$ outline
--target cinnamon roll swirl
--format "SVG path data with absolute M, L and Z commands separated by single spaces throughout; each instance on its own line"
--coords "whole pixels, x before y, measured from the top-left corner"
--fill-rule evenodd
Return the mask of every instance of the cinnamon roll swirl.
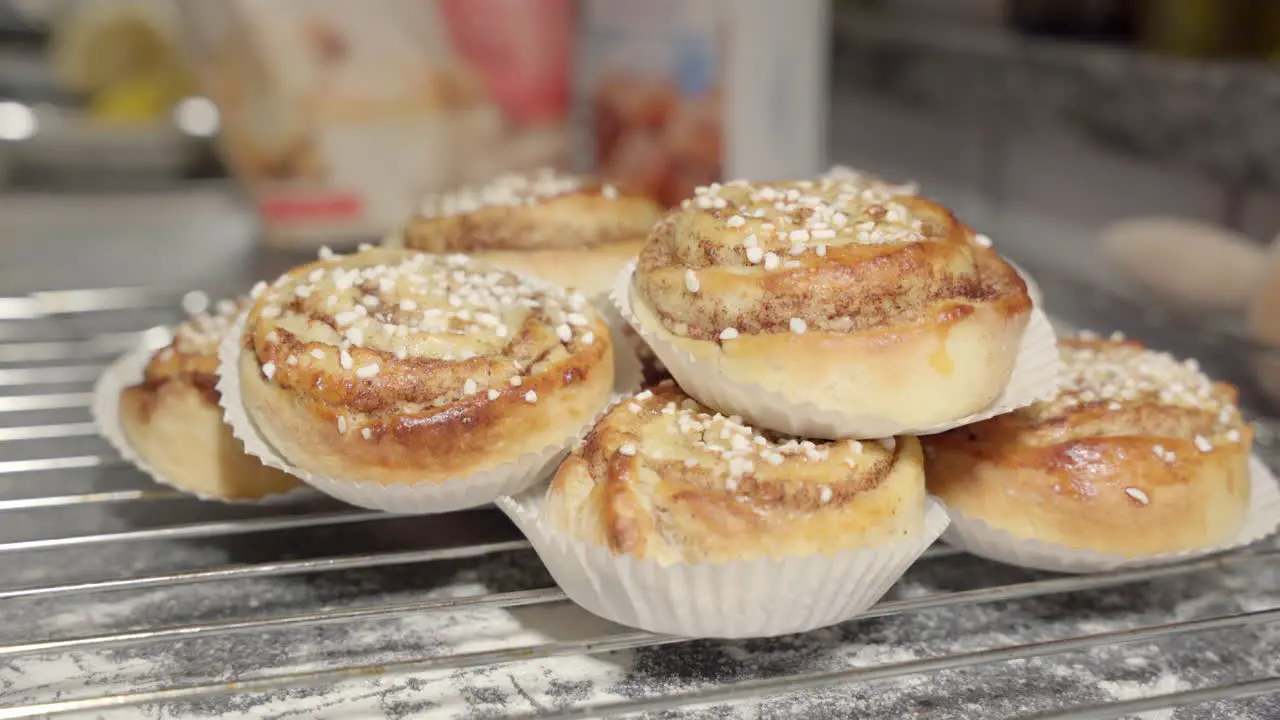
M 615 406 L 561 466 L 547 493 L 541 514 L 551 525 L 583 541 L 662 564 L 732 561 L 814 554 L 877 546 L 919 535 L 923 527 L 925 492 L 920 445 L 915 437 L 870 441 L 813 441 L 782 437 L 744 425 L 741 418 L 723 416 L 698 404 L 668 380 Z
M 776 184 L 729 183 L 702 188 L 656 228 L 639 257 L 631 293 L 632 310 L 642 330 L 719 369 L 729 380 L 753 383 L 824 410 L 863 412 L 916 428 L 949 421 L 980 411 L 996 399 L 1008 382 L 1032 308 L 1023 280 L 981 237 L 966 227 L 944 208 L 921 197 L 890 194 L 883 185 L 824 179 Z
M 219 302 L 215 313 L 195 315 L 175 328 L 172 342 L 152 355 L 141 383 L 124 389 L 120 395 L 120 422 L 126 438 L 139 457 L 171 484 L 198 495 L 231 500 L 253 500 L 295 489 L 301 484 L 290 475 L 264 466 L 247 453 L 224 422 L 217 391 L 218 343 L 231 326 L 233 319 L 249 306 L 246 300 Z
M 608 329 L 583 295 L 535 278 L 487 267 L 461 255 L 430 255 L 390 249 L 379 249 L 310 263 L 290 271 L 261 293 L 247 318 L 239 362 L 240 384 L 247 413 L 264 437 L 286 459 L 301 469 L 333 478 L 389 484 L 437 483 L 468 476 L 569 441 L 607 404 L 613 379 L 613 351 Z
M 874 191 L 892 196 L 915 196 L 920 194 L 920 186 L 914 181 L 898 183 L 889 181 L 879 176 L 846 166 L 837 165 L 831 167 L 821 178 L 826 181 L 836 183 L 844 183 L 862 187 L 870 188 Z M 1035 305 L 1043 304 L 1042 293 L 1031 276 L 1022 268 L 1010 260 L 1005 260 L 1019 274 L 1026 286 L 1028 295 Z M 984 236 L 975 236 L 975 241 L 990 248 L 991 240 Z
M 650 199 L 596 179 L 562 174 L 546 169 L 530 174 L 507 174 L 486 185 L 428 198 L 392 243 L 413 249 L 432 252 L 465 252 L 496 266 L 532 273 L 567 287 L 574 287 L 593 295 L 606 291 L 619 269 L 639 252 L 654 224 L 662 218 L 661 208 Z
M 1209 380 L 1192 360 L 1180 361 L 1168 354 L 1145 349 L 1137 342 L 1083 336 L 1059 340 L 1066 373 L 1058 396 L 996 418 L 923 439 L 929 489 L 953 509 L 1023 539 L 1032 539 L 1129 557 L 1216 547 L 1233 540 L 1244 522 L 1250 498 L 1251 482 L 1248 465 L 1253 432 L 1236 406 L 1237 391 L 1230 385 Z

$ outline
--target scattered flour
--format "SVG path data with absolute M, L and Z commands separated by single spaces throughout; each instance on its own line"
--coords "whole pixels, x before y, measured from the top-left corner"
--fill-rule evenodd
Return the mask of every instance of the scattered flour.
M 1175 674 L 1163 673 L 1148 682 L 1124 681 L 1100 681 L 1097 686 L 1110 695 L 1112 699 L 1119 701 L 1130 700 L 1179 692 L 1190 688 L 1189 684 Z M 1173 720 L 1174 709 L 1164 709 L 1139 714 L 1135 716 L 1141 720 Z
M 883 665 L 1188 618 L 1280 606 L 1280 568 L 1258 566 L 1225 576 L 1198 576 L 1070 596 L 962 606 L 854 622 L 798 636 L 738 642 L 699 641 L 604 654 L 523 660 L 497 666 L 393 673 L 318 687 L 100 714 L 106 718 L 376 718 L 445 720 L 542 713 L 686 693 L 748 680 Z M 255 634 L 226 635 L 89 652 L 23 656 L 0 662 L 0 697 L 4 706 L 121 691 L 344 666 L 382 664 L 596 638 L 630 632 L 564 602 L 519 608 L 454 610 Z M 732 704 L 692 706 L 668 717 L 690 720 L 780 717 L 832 720 L 854 717 L 1004 717 L 1155 695 L 1280 672 L 1280 631 L 1269 626 L 1234 635 L 1211 634 L 934 673 L 904 676 L 873 683 L 863 681 Z M 0 603 L 0 644 L 209 620 L 282 615 L 311 609 L 444 599 L 545 587 L 551 582 L 531 553 L 510 553 L 434 578 L 426 566 L 191 586 L 185 589 L 97 595 L 54 602 Z M 894 593 L 898 598 L 1034 579 L 1035 575 L 958 556 L 925 562 Z M 1180 710 L 1178 720 L 1214 717 L 1213 708 Z M 1275 717 L 1272 704 L 1240 717 Z M 1171 720 L 1171 711 L 1156 711 L 1143 718 Z

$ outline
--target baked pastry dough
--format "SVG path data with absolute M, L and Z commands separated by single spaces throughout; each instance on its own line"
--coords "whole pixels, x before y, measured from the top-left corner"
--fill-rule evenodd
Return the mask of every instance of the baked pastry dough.
M 859 186 L 869 187 L 892 196 L 915 196 L 920 194 L 919 184 L 913 181 L 898 183 L 891 182 L 877 175 L 846 166 L 837 165 L 831 167 L 822 177 L 825 181 L 847 183 Z M 1027 288 L 1028 295 L 1035 305 L 1043 305 L 1043 296 L 1038 286 L 1026 271 L 1011 261 L 1006 260 L 1022 278 Z M 991 241 L 990 237 L 975 235 L 975 242 L 990 248 Z
M 285 473 L 267 467 L 247 454 L 224 421 L 217 391 L 218 343 L 248 302 L 220 302 L 215 313 L 196 315 L 176 328 L 172 342 L 155 353 L 147 364 L 142 383 L 123 389 L 120 398 L 120 422 L 133 451 L 168 482 L 198 495 L 234 500 L 248 500 L 288 491 L 300 486 L 297 480 Z
M 607 328 L 584 296 L 539 279 L 484 266 L 462 255 L 432 255 L 379 248 L 349 256 L 331 257 L 293 269 L 261 293 L 247 319 L 239 363 L 240 383 L 247 413 L 267 441 L 287 460 L 302 469 L 332 478 L 393 484 L 436 483 L 493 468 L 571 440 L 607 404 L 613 381 L 613 349 Z
M 616 405 L 560 467 L 547 493 L 541 516 L 553 526 L 580 540 L 661 564 L 733 561 L 835 552 L 890 543 L 922 533 L 925 493 L 920 445 L 915 437 L 870 441 L 813 441 L 785 438 L 746 426 L 739 418 L 720 415 L 691 399 L 669 380 Z
M 869 188 L 893 196 L 914 196 L 919 194 L 919 186 L 916 182 L 894 183 L 874 174 L 848 166 L 840 165 L 833 165 L 821 177 L 822 181 L 847 184 Z
M 632 311 L 642 330 L 719 369 L 731 381 L 755 383 L 799 403 L 809 403 L 821 409 L 865 413 L 915 427 L 957 419 L 979 411 L 996 399 L 1008 382 L 1032 308 L 1025 284 L 1014 269 L 943 207 L 919 197 L 890 195 L 881 186 L 823 179 L 776 184 L 729 183 L 702 188 L 656 228 L 638 260 L 631 296 Z
M 924 439 L 929 490 L 953 509 L 1024 539 L 1028 538 L 1129 557 L 1215 547 L 1233 541 L 1245 518 L 1250 496 L 1249 454 L 1253 434 L 1237 407 L 1234 387 L 1209 380 L 1191 360 L 1180 362 L 1168 354 L 1147 350 L 1135 342 L 1083 336 L 1059 341 L 1066 372 L 1061 390 L 1055 398 L 979 423 Z
M 606 291 L 621 267 L 638 253 L 654 224 L 662 218 L 662 211 L 652 200 L 593 179 L 543 170 L 532 173 L 503 175 L 484 186 L 428 198 L 398 236 L 393 236 L 389 243 L 429 252 L 465 252 L 496 266 L 532 273 L 567 287 L 574 287 L 593 295 Z

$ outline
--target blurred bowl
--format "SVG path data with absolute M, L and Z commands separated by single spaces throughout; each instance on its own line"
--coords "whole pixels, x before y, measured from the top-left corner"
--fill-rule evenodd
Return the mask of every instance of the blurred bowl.
M 39 173 L 78 179 L 95 176 L 125 175 L 164 178 L 181 176 L 198 158 L 206 140 L 184 133 L 171 122 L 131 123 L 113 124 L 90 120 L 76 111 L 42 106 L 34 109 L 32 132 L 28 138 L 12 143 L 14 163 Z

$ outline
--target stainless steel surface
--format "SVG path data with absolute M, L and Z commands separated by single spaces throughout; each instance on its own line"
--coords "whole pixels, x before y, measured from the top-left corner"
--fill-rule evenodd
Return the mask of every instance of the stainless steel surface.
M 1175 717 L 1280 717 L 1280 546 L 1273 539 L 1241 552 L 1164 566 L 1080 576 L 1056 576 L 1000 567 L 940 546 L 931 549 L 883 603 L 842 627 L 789 638 L 724 644 L 662 636 L 605 623 L 572 606 L 506 520 L 489 508 L 418 519 L 347 508 L 322 500 L 297 506 L 257 508 L 194 502 L 124 467 L 87 422 L 88 392 L 101 363 L 160 321 L 153 308 L 177 301 L 185 288 L 171 285 L 154 292 L 108 294 L 110 310 L 93 312 L 94 295 L 72 294 L 55 303 L 17 294 L 0 301 L 14 319 L 0 322 L 0 719 L 74 714 L 89 717 L 496 717 L 580 718 L 629 713 L 667 717 L 1107 717 L 1184 705 Z M 220 281 L 212 269 L 177 274 L 240 287 L 275 269 L 254 251 L 227 262 Z M 1145 685 L 1141 698 L 1102 688 L 1145 674 L 1154 664 L 1180 681 Z M 1096 325 L 1097 319 L 1041 273 L 1051 308 Z M 177 260 L 160 250 L 149 266 L 110 284 L 145 286 L 146 272 Z M 1262 452 L 1275 461 L 1270 435 L 1262 433 Z M 1113 323 L 1139 327 L 1139 319 L 1114 315 Z

